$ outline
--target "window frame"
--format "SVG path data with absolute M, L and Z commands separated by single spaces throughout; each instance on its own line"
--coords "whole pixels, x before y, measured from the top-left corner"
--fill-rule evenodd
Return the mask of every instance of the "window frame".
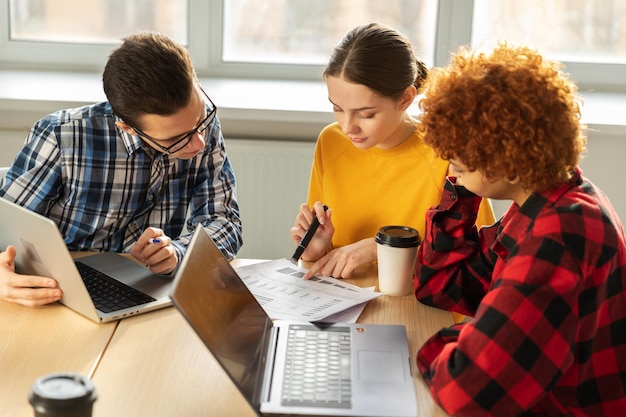
M 472 21 L 474 5 L 474 0 L 440 0 L 437 27 L 435 54 L 435 66 L 442 66 L 447 64 L 451 53 L 460 47 L 471 43 Z M 609 63 L 576 62 L 562 60 L 565 70 L 577 83 L 580 91 L 592 91 L 618 93 L 626 93 L 626 65 Z M 447 25 L 443 22 L 451 22 Z
M 201 77 L 257 79 L 273 79 L 315 81 L 320 80 L 323 68 L 319 65 L 290 65 L 251 63 L 230 63 L 221 61 L 223 16 L 223 1 L 188 0 L 188 48 L 192 56 L 197 73 Z M 8 0 L 0 0 L 0 21 L 7 22 L 5 31 L 0 31 L 0 68 L 58 71 L 100 72 L 105 64 L 109 53 L 117 45 L 113 44 L 91 45 L 29 42 L 9 40 L 9 25 Z M 434 66 L 442 66 L 447 63 L 451 54 L 460 46 L 470 43 L 472 22 L 473 0 L 439 0 L 435 41 Z M 626 92 L 626 65 L 603 63 L 565 62 L 565 69 L 578 83 L 582 91 Z

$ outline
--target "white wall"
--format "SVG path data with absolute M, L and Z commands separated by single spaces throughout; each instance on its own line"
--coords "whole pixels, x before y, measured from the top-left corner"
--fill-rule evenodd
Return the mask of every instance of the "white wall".
M 626 193 L 624 193 L 624 186 L 620 170 L 626 156 L 626 132 L 623 134 L 603 134 L 603 127 L 597 127 L 598 131 L 590 132 L 587 147 L 587 151 L 584 156 L 580 165 L 584 175 L 605 192 L 611 201 L 622 221 L 626 226 Z
M 11 163 L 14 157 L 21 147 L 27 135 L 27 131 L 17 130 L 2 130 L 0 127 L 0 166 L 9 166 Z
M 227 152 L 234 168 L 237 181 L 237 191 L 243 225 L 244 244 L 238 256 L 244 258 L 274 259 L 284 257 L 290 258 L 295 248 L 289 236 L 289 230 L 293 225 L 300 204 L 306 201 L 314 147 L 314 142 L 226 139 Z

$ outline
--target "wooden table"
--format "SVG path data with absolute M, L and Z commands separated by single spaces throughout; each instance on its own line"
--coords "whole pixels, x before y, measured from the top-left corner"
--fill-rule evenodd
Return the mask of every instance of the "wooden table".
M 137 417 L 179 416 L 183 417 L 202 416 L 224 416 L 253 417 L 255 413 L 180 314 L 173 307 L 158 311 L 122 320 L 94 374 L 93 380 L 99 395 L 94 407 L 94 417 L 106 417 L 122 415 Z M 370 301 L 360 317 L 359 322 L 395 324 L 405 324 L 407 329 L 410 349 L 413 357 L 425 340 L 441 328 L 453 324 L 451 313 L 418 304 L 413 295 L 402 297 L 382 296 Z M 445 412 L 434 403 L 423 380 L 419 375 L 413 358 L 412 363 L 420 417 L 446 416 Z M 376 285 L 376 265 L 368 265 L 355 272 L 355 278 L 346 281 L 363 286 Z M 242 266 L 246 261 L 235 260 L 234 267 Z
M 118 323 L 98 324 L 57 303 L 38 308 L 26 307 L 11 303 L 0 301 L 0 415 L 14 417 L 31 417 L 35 414 L 28 400 L 28 394 L 33 383 L 37 378 L 53 372 L 75 372 L 90 376 L 98 363 L 114 333 Z

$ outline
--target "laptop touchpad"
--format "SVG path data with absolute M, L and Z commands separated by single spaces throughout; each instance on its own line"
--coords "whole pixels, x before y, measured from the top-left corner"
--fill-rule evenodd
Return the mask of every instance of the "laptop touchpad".
M 358 376 L 360 380 L 365 381 L 388 382 L 401 382 L 405 380 L 404 366 L 404 361 L 400 352 L 394 351 L 374 351 L 362 350 L 357 353 L 358 361 Z

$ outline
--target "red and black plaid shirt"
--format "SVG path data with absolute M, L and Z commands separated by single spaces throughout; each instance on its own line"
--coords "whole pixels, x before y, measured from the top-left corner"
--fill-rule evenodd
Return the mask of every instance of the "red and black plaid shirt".
M 427 341 L 417 354 L 418 366 L 436 402 L 451 414 L 461 416 L 626 416 L 626 245 L 623 227 L 606 196 L 577 170 L 572 180 L 555 190 L 531 195 L 521 208 L 514 203 L 497 224 L 477 230 L 474 224 L 481 199 L 448 180 L 439 206 L 428 211 L 426 235 L 418 256 L 416 297 L 423 303 L 473 316 L 471 321 L 442 330 Z

